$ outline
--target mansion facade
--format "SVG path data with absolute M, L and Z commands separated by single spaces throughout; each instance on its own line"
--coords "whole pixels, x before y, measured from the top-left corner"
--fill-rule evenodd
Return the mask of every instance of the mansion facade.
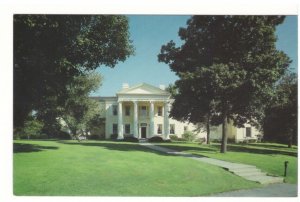
M 176 135 L 179 137 L 186 131 L 191 131 L 197 134 L 197 138 L 206 138 L 206 132 L 196 131 L 197 127 L 193 124 L 186 122 L 182 122 L 169 118 L 169 112 L 172 105 L 173 99 L 171 99 L 171 95 L 166 91 L 162 85 L 157 87 L 144 83 L 142 83 L 131 87 L 127 84 L 123 84 L 122 89 L 118 92 L 117 92 L 115 97 L 91 97 L 100 102 L 100 113 L 105 121 L 97 133 L 107 139 L 111 138 L 112 135 L 117 136 L 117 139 L 122 139 L 126 136 L 133 136 L 139 139 L 147 139 L 156 136 L 160 136 L 164 139 L 169 139 L 169 135 Z M 250 126 L 243 128 L 237 128 L 233 126 L 228 127 L 230 133 L 229 138 L 231 134 L 237 139 L 250 138 L 254 138 L 258 131 L 254 128 Z M 222 134 L 222 126 L 217 127 L 212 127 L 211 132 L 211 137 L 214 139 L 220 139 Z

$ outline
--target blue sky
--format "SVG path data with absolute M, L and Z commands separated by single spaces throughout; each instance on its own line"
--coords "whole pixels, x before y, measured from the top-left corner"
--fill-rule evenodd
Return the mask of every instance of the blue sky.
M 158 62 L 157 56 L 160 51 L 161 46 L 172 40 L 173 40 L 178 44 L 182 43 L 178 36 L 178 31 L 180 27 L 186 27 L 186 21 L 191 16 L 183 15 L 129 15 L 130 37 L 135 48 L 135 55 L 130 57 L 123 63 L 117 64 L 114 68 L 110 68 L 101 66 L 97 71 L 103 76 L 103 84 L 96 92 L 92 93 L 92 96 L 115 96 L 115 93 L 121 89 L 123 83 L 127 83 L 131 86 L 143 82 L 156 86 L 162 84 L 167 86 L 168 84 L 173 83 L 178 79 L 175 73 L 171 72 L 168 65 Z M 297 72 L 297 16 L 287 16 L 283 24 L 279 25 L 277 28 L 277 33 L 278 37 L 277 48 L 284 51 L 293 61 L 290 67 Z

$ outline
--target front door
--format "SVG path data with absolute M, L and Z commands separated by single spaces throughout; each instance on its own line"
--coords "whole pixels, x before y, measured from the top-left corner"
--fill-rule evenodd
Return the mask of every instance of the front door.
M 146 138 L 146 129 L 148 128 L 144 127 L 141 127 L 141 138 Z

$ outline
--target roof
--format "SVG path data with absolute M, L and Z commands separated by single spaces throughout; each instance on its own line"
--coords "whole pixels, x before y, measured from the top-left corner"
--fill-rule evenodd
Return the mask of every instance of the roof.
M 164 95 L 170 95 L 170 93 L 155 86 L 145 83 L 142 83 L 138 84 L 128 88 L 122 89 L 121 90 L 117 92 L 117 95 L 122 94 L 147 94 Z

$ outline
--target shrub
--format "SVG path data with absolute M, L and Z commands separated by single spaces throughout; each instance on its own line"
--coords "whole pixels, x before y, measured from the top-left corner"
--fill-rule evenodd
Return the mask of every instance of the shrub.
M 116 140 L 118 136 L 118 134 L 111 134 L 110 137 L 110 139 Z
M 97 135 L 94 134 L 87 136 L 89 138 L 87 139 L 94 140 L 100 139 L 99 135 Z
M 201 144 L 206 143 L 206 139 L 204 136 L 203 138 L 199 138 L 194 141 L 197 142 L 199 144 Z
M 129 142 L 139 142 L 138 138 L 137 138 L 133 136 L 128 136 L 124 137 L 124 140 L 122 141 Z
M 163 138 L 159 136 L 154 136 L 149 139 L 147 140 L 150 142 L 164 142 Z
M 211 142 L 214 143 L 221 143 L 221 139 L 212 139 Z
M 178 136 L 176 135 L 169 135 L 169 137 L 172 141 L 173 140 L 177 141 L 178 140 Z
M 229 143 L 235 143 L 236 142 L 234 138 L 228 138 L 227 141 Z
M 67 140 L 72 138 L 71 137 L 69 133 L 64 131 L 60 131 L 58 135 L 58 138 L 63 140 Z
M 190 131 L 188 131 L 184 132 L 184 134 L 182 136 L 185 140 L 191 142 L 195 140 L 196 136 L 196 134 L 194 134 L 194 133 Z

